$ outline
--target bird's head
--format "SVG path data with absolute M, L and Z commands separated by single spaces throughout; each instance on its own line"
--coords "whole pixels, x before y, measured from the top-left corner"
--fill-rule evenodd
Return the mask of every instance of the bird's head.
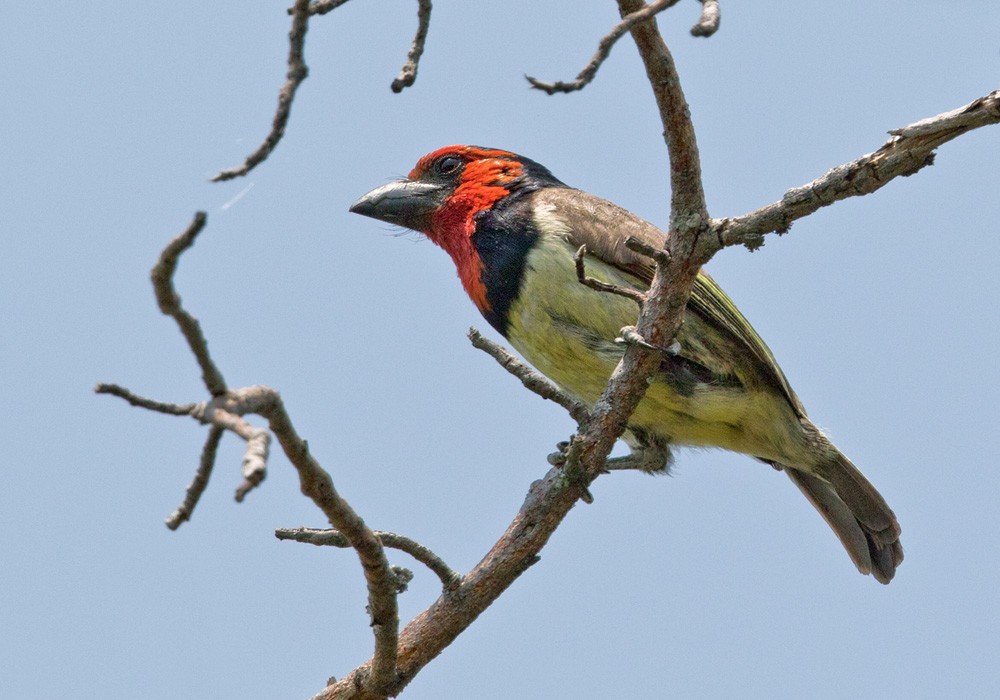
M 544 187 L 563 186 L 544 166 L 509 151 L 465 145 L 456 145 L 439 149 L 421 158 L 407 177 L 379 187 L 359 198 L 350 208 L 352 212 L 421 232 L 448 252 L 455 264 L 466 292 L 489 319 L 495 305 L 488 297 L 499 292 L 487 289 L 483 279 L 484 270 L 499 259 L 494 253 L 498 248 L 519 247 L 526 228 L 518 224 L 515 204 L 525 196 Z M 490 258 L 484 266 L 484 257 Z
M 422 157 L 406 178 L 383 185 L 364 195 L 351 206 L 350 211 L 424 233 L 434 241 L 446 248 L 450 238 L 462 234 L 471 236 L 476 214 L 489 210 L 512 195 L 529 192 L 546 186 L 562 185 L 544 166 L 509 151 L 465 145 L 455 145 L 439 149 Z

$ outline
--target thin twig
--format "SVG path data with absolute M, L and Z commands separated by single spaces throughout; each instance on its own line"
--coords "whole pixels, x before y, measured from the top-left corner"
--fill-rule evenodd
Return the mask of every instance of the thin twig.
M 210 180 L 214 182 L 224 181 L 245 175 L 257 165 L 268 157 L 283 137 L 296 91 L 308 75 L 308 68 L 304 60 L 304 44 L 310 13 L 309 0 L 296 0 L 291 12 L 293 17 L 291 29 L 289 34 L 290 46 L 287 64 L 288 68 L 285 82 L 279 92 L 278 105 L 272 124 L 271 130 L 259 148 L 248 156 L 242 165 L 221 171 Z
M 647 244 L 639 238 L 634 236 L 629 236 L 626 240 L 625 244 L 628 249 L 650 258 L 656 263 L 663 266 L 668 265 L 671 259 L 671 255 L 667 250 L 655 248 Z
M 119 385 L 111 383 L 100 383 L 95 388 L 95 393 L 112 395 L 123 399 L 133 406 L 164 414 L 179 416 L 188 415 L 199 405 L 194 403 L 184 404 L 178 404 L 157 401 L 140 396 Z
M 706 243 L 714 241 L 720 246 L 744 245 L 752 249 L 762 245 L 764 234 L 787 231 L 793 222 L 839 200 L 872 193 L 897 177 L 910 175 L 933 163 L 935 148 L 973 129 L 1000 123 L 1000 89 L 957 109 L 890 131 L 893 136 L 876 151 L 834 168 L 806 185 L 788 190 L 781 200 L 741 216 L 713 221 L 711 226 L 716 235 L 705 237 Z
M 545 377 L 519 360 L 512 354 L 500 346 L 486 338 L 475 328 L 469 328 L 468 336 L 473 346 L 485 352 L 492 357 L 508 372 L 519 379 L 526 388 L 544 399 L 551 400 L 564 408 L 578 424 L 583 425 L 589 420 L 589 411 L 585 404 L 565 392 Z
M 398 93 L 415 83 L 419 61 L 424 49 L 429 27 L 432 5 L 430 0 L 418 0 L 418 28 L 407 57 L 407 59 L 398 76 L 391 84 L 392 91 Z
M 405 536 L 391 532 L 375 530 L 373 534 L 379 539 L 383 546 L 403 551 L 430 569 L 441 581 L 445 590 L 450 591 L 455 589 L 461 581 L 461 576 L 445 563 L 443 559 L 428 548 Z M 321 546 L 333 546 L 342 548 L 351 547 L 349 540 L 337 530 L 304 528 L 281 528 L 276 530 L 275 535 L 280 540 L 291 540 Z
M 172 317 L 178 325 L 202 371 L 202 379 L 208 391 L 214 396 L 220 396 L 226 392 L 226 383 L 221 373 L 209 354 L 207 342 L 202 332 L 198 321 L 182 307 L 181 300 L 174 287 L 173 278 L 180 255 L 194 244 L 196 238 L 204 227 L 207 220 L 206 212 L 197 212 L 190 226 L 164 248 L 156 264 L 151 271 L 151 278 L 159 308 L 162 313 Z
M 600 40 L 597 50 L 589 63 L 580 72 L 575 80 L 567 82 L 562 81 L 546 82 L 527 75 L 525 77 L 532 87 L 543 91 L 550 95 L 561 92 L 566 93 L 580 90 L 592 81 L 600 67 L 607 58 L 614 44 L 635 25 L 648 19 L 676 4 L 680 0 L 659 0 L 652 4 L 641 8 L 627 15 L 606 35 Z
M 673 58 L 659 31 L 656 20 L 635 24 L 630 30 L 644 64 L 649 82 L 652 88 L 663 126 L 670 164 L 671 204 L 669 227 L 671 234 L 670 249 L 680 261 L 688 258 L 700 232 L 707 225 L 708 216 L 703 187 L 699 152 L 690 113 Z M 645 7 L 643 0 L 618 0 L 620 13 L 626 17 Z
M 170 515 L 165 520 L 166 526 L 172 530 L 176 530 L 182 524 L 190 519 L 209 481 L 216 459 L 218 448 L 225 429 L 214 425 L 209 432 L 204 445 L 198 469 L 192 481 L 188 487 L 182 504 Z
M 719 29 L 721 17 L 721 12 L 718 0 L 700 0 L 703 6 L 701 16 L 699 22 L 692 27 L 690 32 L 693 36 L 710 37 Z
M 586 245 L 581 245 L 574 257 L 577 278 L 580 283 L 596 291 L 618 295 L 635 301 L 641 310 L 646 295 L 639 290 L 629 287 L 606 283 L 600 280 L 586 276 L 584 257 L 587 251 Z

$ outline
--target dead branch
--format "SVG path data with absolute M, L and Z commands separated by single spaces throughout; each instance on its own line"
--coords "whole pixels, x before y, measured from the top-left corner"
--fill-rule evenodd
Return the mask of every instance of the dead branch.
M 418 0 L 418 28 L 410 49 L 405 63 L 399 75 L 391 84 L 392 91 L 398 93 L 415 82 L 419 61 L 424 49 L 428 31 L 432 6 L 430 0 Z
M 216 460 L 218 448 L 225 430 L 217 426 L 213 426 L 209 431 L 202 453 L 198 469 L 191 483 L 188 487 L 182 504 L 169 516 L 165 519 L 165 523 L 170 530 L 177 530 L 181 524 L 189 520 L 207 485 Z
M 180 255 L 194 244 L 195 240 L 207 221 L 206 212 L 197 212 L 188 228 L 165 247 L 150 274 L 159 308 L 162 313 L 172 317 L 178 325 L 201 369 L 203 382 L 211 395 L 216 396 L 222 395 L 226 390 L 226 385 L 221 373 L 209 355 L 207 343 L 196 318 L 185 311 L 181 304 L 181 300 L 173 286 L 173 277 Z
M 584 425 L 589 419 L 589 411 L 586 405 L 565 392 L 537 371 L 523 363 L 507 350 L 486 338 L 475 328 L 469 328 L 468 336 L 473 346 L 485 352 L 492 357 L 508 372 L 519 379 L 526 388 L 544 399 L 551 400 L 563 407 L 579 425 Z
M 577 278 L 580 283 L 596 291 L 618 295 L 635 301 L 641 310 L 646 295 L 639 290 L 629 287 L 606 283 L 597 279 L 587 276 L 585 266 L 586 245 L 581 245 L 574 257 Z
M 375 530 L 373 534 L 379 539 L 383 546 L 403 551 L 435 573 L 441 581 L 445 591 L 452 591 L 459 585 L 462 577 L 444 562 L 444 560 L 427 547 L 403 535 L 391 532 Z M 296 541 L 321 546 L 331 546 L 346 548 L 351 546 L 349 540 L 341 533 L 336 530 L 320 530 L 309 528 L 278 528 L 275 533 L 277 539 Z
M 806 185 L 788 190 L 781 200 L 741 216 L 712 221 L 711 227 L 717 235 L 705 237 L 704 243 L 711 247 L 743 245 L 753 250 L 763 244 L 763 235 L 774 232 L 785 233 L 794 221 L 842 199 L 870 194 L 896 178 L 910 175 L 933 163 L 935 148 L 971 130 L 1000 122 L 1000 89 L 977 99 L 962 107 L 890 131 L 891 137 L 876 151 L 834 168 Z
M 175 527 L 190 517 L 211 471 L 217 449 L 217 434 L 227 429 L 245 440 L 247 447 L 243 462 L 244 482 L 237 491 L 237 501 L 264 478 L 270 437 L 266 431 L 252 426 L 242 418 L 253 412 L 265 418 L 287 457 L 299 473 L 301 489 L 322 511 L 332 525 L 346 537 L 360 559 L 368 586 L 370 612 L 375 639 L 375 650 L 366 685 L 377 697 L 385 697 L 397 681 L 396 668 L 399 624 L 396 594 L 401 580 L 388 564 L 382 545 L 362 519 L 335 489 L 331 478 L 309 452 L 307 443 L 298 435 L 278 393 L 269 387 L 253 386 L 238 390 L 227 390 L 221 376 L 210 357 L 205 339 L 196 320 L 183 307 L 172 283 L 180 254 L 191 246 L 206 222 L 206 214 L 199 212 L 187 230 L 168 244 L 153 270 L 152 278 L 161 310 L 174 318 L 202 367 L 206 385 L 214 397 L 208 402 L 180 405 L 145 399 L 115 384 L 100 384 L 95 391 L 121 397 L 135 406 L 173 415 L 188 415 L 213 427 L 202 453 L 201 463 L 182 506 L 167 521 Z
M 224 181 L 245 175 L 257 165 L 268 157 L 283 137 L 296 91 L 308 75 L 308 68 L 304 60 L 304 44 L 310 13 L 309 0 L 296 0 L 290 12 L 293 17 L 291 29 L 289 34 L 290 46 L 287 63 L 288 67 L 285 83 L 279 91 L 278 106 L 272 124 L 271 130 L 259 148 L 248 156 L 242 165 L 221 171 L 210 180 L 214 182 Z

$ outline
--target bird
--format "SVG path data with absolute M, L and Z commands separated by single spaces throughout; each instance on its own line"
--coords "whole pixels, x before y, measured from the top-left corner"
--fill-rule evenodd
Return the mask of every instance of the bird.
M 463 288 L 485 319 L 522 357 L 570 395 L 593 407 L 625 350 L 616 339 L 638 316 L 636 301 L 580 283 L 574 256 L 581 252 L 587 276 L 620 287 L 647 290 L 654 272 L 652 261 L 625 246 L 630 237 L 661 250 L 668 236 L 654 225 L 607 200 L 566 185 L 538 162 L 502 149 L 453 144 L 421 157 L 408 176 L 373 189 L 355 202 L 349 211 L 421 233 L 451 256 Z M 670 466 L 670 447 L 713 447 L 745 454 L 784 472 L 826 520 L 859 571 L 887 585 L 903 559 L 898 518 L 875 487 L 811 420 L 767 346 L 724 291 L 703 269 L 698 275 L 673 345 L 662 352 L 662 359 L 622 438 L 636 454 L 652 454 L 657 461 L 647 471 L 664 471 Z

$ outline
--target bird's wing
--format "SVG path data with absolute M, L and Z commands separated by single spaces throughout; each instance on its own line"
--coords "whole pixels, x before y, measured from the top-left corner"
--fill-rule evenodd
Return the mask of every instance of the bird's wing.
M 655 268 L 649 259 L 627 248 L 625 242 L 629 236 L 635 237 L 652 247 L 663 248 L 667 235 L 653 225 L 611 202 L 579 190 L 553 187 L 540 190 L 532 194 L 534 211 L 551 216 L 553 233 L 562 233 L 574 247 L 586 244 L 588 253 L 636 277 L 649 285 Z M 732 301 L 707 273 L 701 271 L 697 277 L 687 309 L 717 333 L 727 352 L 735 352 L 751 360 L 754 366 L 754 377 L 784 395 L 797 414 L 804 417 L 806 411 L 793 391 L 770 350 Z M 682 342 L 681 355 L 685 354 Z

